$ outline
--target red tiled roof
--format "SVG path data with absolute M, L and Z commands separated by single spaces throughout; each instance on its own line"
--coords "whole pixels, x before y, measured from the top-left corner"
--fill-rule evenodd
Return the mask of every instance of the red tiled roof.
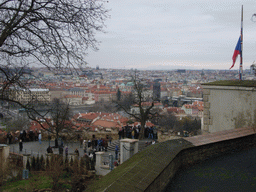
M 80 114 L 77 118 L 78 119 L 84 119 L 93 120 L 98 117 L 98 114 L 96 113 L 91 112 L 86 114 L 84 113 Z
M 114 121 L 100 120 L 96 120 L 92 125 L 101 127 L 106 128 L 119 128 L 121 127 L 120 124 Z
M 142 102 L 142 104 L 141 102 L 142 106 L 151 106 L 152 104 L 152 102 Z M 154 102 L 154 106 L 160 106 L 163 104 L 159 102 Z M 136 107 L 140 105 L 136 104 L 132 106 L 136 106 Z
M 167 112 L 172 113 L 172 112 L 178 114 L 185 114 L 185 111 L 182 109 L 178 107 L 168 107 L 167 110 Z
M 146 122 L 145 126 L 149 127 L 154 126 L 156 126 L 154 124 L 150 122 Z M 134 126 L 141 125 L 141 123 L 139 122 L 135 122 L 130 126 Z
M 81 98 L 81 96 L 77 95 L 68 95 L 64 96 L 64 98 Z
M 203 111 L 204 107 L 204 102 L 202 101 L 195 101 L 195 103 L 194 101 L 192 105 L 198 108 L 199 111 Z

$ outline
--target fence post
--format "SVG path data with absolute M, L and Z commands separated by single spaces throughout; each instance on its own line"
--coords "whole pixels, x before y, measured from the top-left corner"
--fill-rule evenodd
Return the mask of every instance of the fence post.
M 109 166 L 110 170 L 113 170 L 114 168 L 114 164 L 113 155 L 111 154 L 109 154 Z
M 102 154 L 103 156 L 104 152 L 97 152 L 95 153 L 96 155 L 96 162 L 95 166 L 96 174 L 102 174 L 100 173 L 102 158 Z

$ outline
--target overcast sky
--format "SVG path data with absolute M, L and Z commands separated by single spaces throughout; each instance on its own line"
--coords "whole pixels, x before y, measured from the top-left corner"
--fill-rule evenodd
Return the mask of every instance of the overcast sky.
M 243 4 L 244 16 L 244 22 L 243 63 L 244 69 L 248 69 L 256 58 L 256 22 L 251 22 L 251 17 L 256 11 L 256 0 L 150 0 L 109 0 L 105 7 L 111 10 L 109 11 L 111 18 L 106 21 L 105 33 L 99 33 L 96 37 L 101 43 L 97 52 L 90 51 L 86 59 L 89 67 L 94 67 L 98 64 L 100 68 L 137 69 L 208 69 L 229 69 L 232 64 L 232 56 L 240 34 L 241 24 L 241 7 Z M 239 66 L 239 57 L 233 69 L 237 70 Z

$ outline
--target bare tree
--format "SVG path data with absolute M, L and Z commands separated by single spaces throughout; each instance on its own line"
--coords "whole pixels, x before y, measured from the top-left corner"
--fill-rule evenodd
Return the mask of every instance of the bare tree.
M 132 96 L 132 100 L 133 106 L 134 106 L 139 110 L 135 110 L 139 112 L 137 112 L 131 111 L 129 107 L 126 106 L 128 105 L 123 105 L 122 101 L 116 101 L 117 105 L 129 115 L 141 123 L 141 128 L 140 132 L 139 139 L 142 139 L 144 136 L 145 125 L 147 121 L 148 120 L 155 117 L 157 112 L 153 110 L 154 105 L 155 101 L 153 99 L 153 95 L 148 94 L 148 89 L 147 84 L 145 84 L 142 80 L 138 78 L 137 72 L 135 72 L 134 76 L 132 76 L 133 87 Z
M 169 114 L 157 114 L 159 115 L 155 118 L 154 118 L 152 122 L 157 125 L 158 125 L 163 128 L 164 131 L 173 130 L 177 122 L 177 119 L 175 115 L 171 113 Z
M 124 108 L 128 110 L 130 110 L 131 107 L 134 103 L 134 97 L 132 92 L 126 93 L 124 95 L 124 93 L 120 91 L 120 97 L 119 101 L 117 96 L 117 101 L 114 101 L 114 103 L 118 102 L 118 106 L 117 106 L 119 110 L 120 108 L 123 109 L 119 106 L 121 105 Z
M 3 82 L 0 88 L 1 92 L 0 99 L 4 101 L 12 102 L 20 104 L 14 97 L 10 90 L 15 90 L 24 89 L 28 87 L 27 83 L 21 79 L 26 72 L 26 67 L 31 66 L 41 65 L 45 66 L 56 73 L 63 69 L 78 66 L 85 64 L 84 58 L 89 47 L 96 51 L 98 43 L 95 38 L 95 32 L 103 30 L 105 20 L 108 16 L 107 11 L 104 7 L 104 1 L 100 0 L 47 0 L 43 1 L 39 0 L 2 0 L 0 4 L 0 77 Z M 22 108 L 27 106 L 22 104 Z
M 27 129 L 27 128 L 29 124 L 29 122 L 28 118 L 16 118 L 18 119 L 14 119 L 6 122 L 7 129 L 10 131 L 14 131 L 19 130 Z
M 48 168 L 47 166 L 45 174 L 51 178 L 52 180 L 52 185 L 53 183 L 52 189 L 55 190 L 59 190 L 59 186 L 58 185 L 60 181 L 62 174 L 63 176 L 65 166 L 63 158 L 63 156 L 53 155 L 52 155 L 50 160 L 49 163 Z
M 45 130 L 55 135 L 55 138 L 57 141 L 60 136 L 60 133 L 65 130 L 70 131 L 72 126 L 72 124 L 70 120 L 69 120 L 71 116 L 71 111 L 69 107 L 69 105 L 62 103 L 59 99 L 55 99 L 52 103 L 50 108 L 46 113 L 42 114 L 39 113 L 34 110 L 26 112 L 28 113 L 29 118 L 35 121 L 40 124 L 41 127 Z M 50 116 L 50 119 L 47 117 Z M 56 145 L 58 145 L 57 142 Z
M 115 113 L 117 110 L 115 105 L 114 107 L 112 102 L 98 102 L 94 104 L 93 107 L 90 108 L 90 111 L 93 112 L 102 112 L 111 113 Z

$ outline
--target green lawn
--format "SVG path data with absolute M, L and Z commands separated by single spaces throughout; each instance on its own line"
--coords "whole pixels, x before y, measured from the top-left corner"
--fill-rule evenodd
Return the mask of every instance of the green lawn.
M 17 192 L 24 191 L 29 192 L 34 190 L 35 189 L 51 189 L 52 187 L 52 181 L 50 177 L 40 174 L 33 174 L 35 175 L 30 175 L 29 179 L 25 180 L 12 181 L 8 181 L 5 185 L 0 188 L 0 191 L 7 192 Z M 72 187 L 68 184 L 66 184 L 68 179 L 62 179 L 60 182 L 60 188 L 65 189 L 69 189 Z

